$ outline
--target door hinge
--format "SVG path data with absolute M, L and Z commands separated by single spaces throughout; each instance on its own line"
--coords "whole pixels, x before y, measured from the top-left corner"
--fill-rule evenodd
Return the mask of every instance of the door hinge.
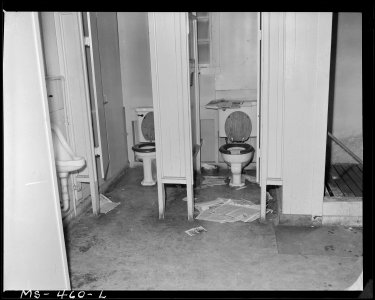
M 90 37 L 86 36 L 84 38 L 84 45 L 88 47 L 91 47 L 91 41 Z
M 258 30 L 258 39 L 261 40 L 262 40 L 262 30 Z

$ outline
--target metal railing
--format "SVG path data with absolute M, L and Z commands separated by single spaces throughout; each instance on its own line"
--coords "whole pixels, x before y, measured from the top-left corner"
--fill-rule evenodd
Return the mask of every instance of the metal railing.
M 349 149 L 339 140 L 329 132 L 328 131 L 328 136 L 335 142 L 344 150 L 354 159 L 362 166 L 363 166 L 363 161 Z

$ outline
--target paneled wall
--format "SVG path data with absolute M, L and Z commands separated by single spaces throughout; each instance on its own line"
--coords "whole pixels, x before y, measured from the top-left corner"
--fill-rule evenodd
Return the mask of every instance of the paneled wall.
M 188 29 L 180 26 L 187 18 L 186 13 L 166 13 L 165 19 L 162 13 L 148 14 L 154 18 L 150 20 L 149 29 L 155 31 L 150 35 L 152 59 L 152 73 L 153 79 L 152 83 L 153 99 L 153 103 L 158 106 L 155 110 L 155 126 L 156 130 L 155 134 L 157 146 L 157 160 L 158 172 L 163 180 L 191 179 L 192 153 L 190 99 L 189 68 L 188 38 L 184 36 Z
M 331 46 L 332 13 L 262 13 L 262 74 L 266 80 L 262 80 L 261 120 L 262 124 L 261 147 L 267 151 L 262 151 L 261 162 L 261 186 L 268 184 L 274 172 L 280 174 L 283 188 L 282 214 L 302 214 L 322 217 L 324 186 L 325 153 L 326 147 L 329 79 Z M 272 129 L 275 117 L 279 118 L 277 128 L 281 127 L 280 131 Z M 265 209 L 265 190 L 262 189 L 262 205 Z M 280 164 L 273 162 L 272 157 L 276 157 Z M 271 148 L 271 141 L 277 146 Z M 276 110 L 275 114 L 269 113 Z
M 285 20 L 286 25 L 285 81 L 284 92 L 285 102 L 284 106 L 283 177 L 283 214 L 301 214 L 322 215 L 322 206 L 324 183 L 324 177 L 328 100 L 332 13 L 286 13 Z

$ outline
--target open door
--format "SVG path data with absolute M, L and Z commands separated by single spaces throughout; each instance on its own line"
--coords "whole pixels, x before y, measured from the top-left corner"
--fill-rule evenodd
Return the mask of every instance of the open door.
M 261 135 L 261 128 L 260 124 L 261 124 L 260 120 L 261 114 L 261 54 L 262 40 L 261 21 L 262 13 L 258 11 L 257 16 L 258 35 L 257 56 L 257 136 L 256 163 L 256 182 L 260 184 L 260 173 L 261 169 L 260 167 L 261 159 L 260 161 L 261 153 L 260 145 Z
M 200 172 L 200 161 L 201 163 L 200 154 L 201 141 L 200 134 L 200 112 L 199 79 L 198 58 L 197 35 L 197 24 L 196 13 L 189 13 L 189 71 L 190 93 L 191 118 L 192 126 L 192 133 L 193 155 L 193 167 L 195 171 Z
M 94 134 L 98 138 L 95 142 L 95 155 L 100 157 L 101 176 L 105 180 L 109 165 L 109 156 L 105 114 L 105 110 L 104 106 L 106 102 L 103 95 L 103 92 L 100 60 L 99 43 L 97 25 L 97 16 L 95 12 L 87 12 L 87 19 L 88 37 L 86 37 L 85 45 L 89 47 L 88 68 L 90 86 L 91 99 L 94 110 L 93 118 Z

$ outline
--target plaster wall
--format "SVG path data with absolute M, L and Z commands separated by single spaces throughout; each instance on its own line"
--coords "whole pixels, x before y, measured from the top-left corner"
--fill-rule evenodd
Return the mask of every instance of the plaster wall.
M 221 12 L 219 13 L 210 13 L 211 31 L 211 63 L 209 67 L 201 69 L 200 82 L 200 106 L 201 129 L 203 142 L 202 149 L 202 161 L 210 162 L 215 162 L 222 161 L 221 156 L 218 152 L 219 145 L 225 142 L 218 138 L 218 111 L 204 108 L 209 101 L 216 99 L 233 99 L 252 100 L 256 99 L 257 91 L 257 12 Z M 254 146 L 257 144 L 255 138 L 249 142 Z

